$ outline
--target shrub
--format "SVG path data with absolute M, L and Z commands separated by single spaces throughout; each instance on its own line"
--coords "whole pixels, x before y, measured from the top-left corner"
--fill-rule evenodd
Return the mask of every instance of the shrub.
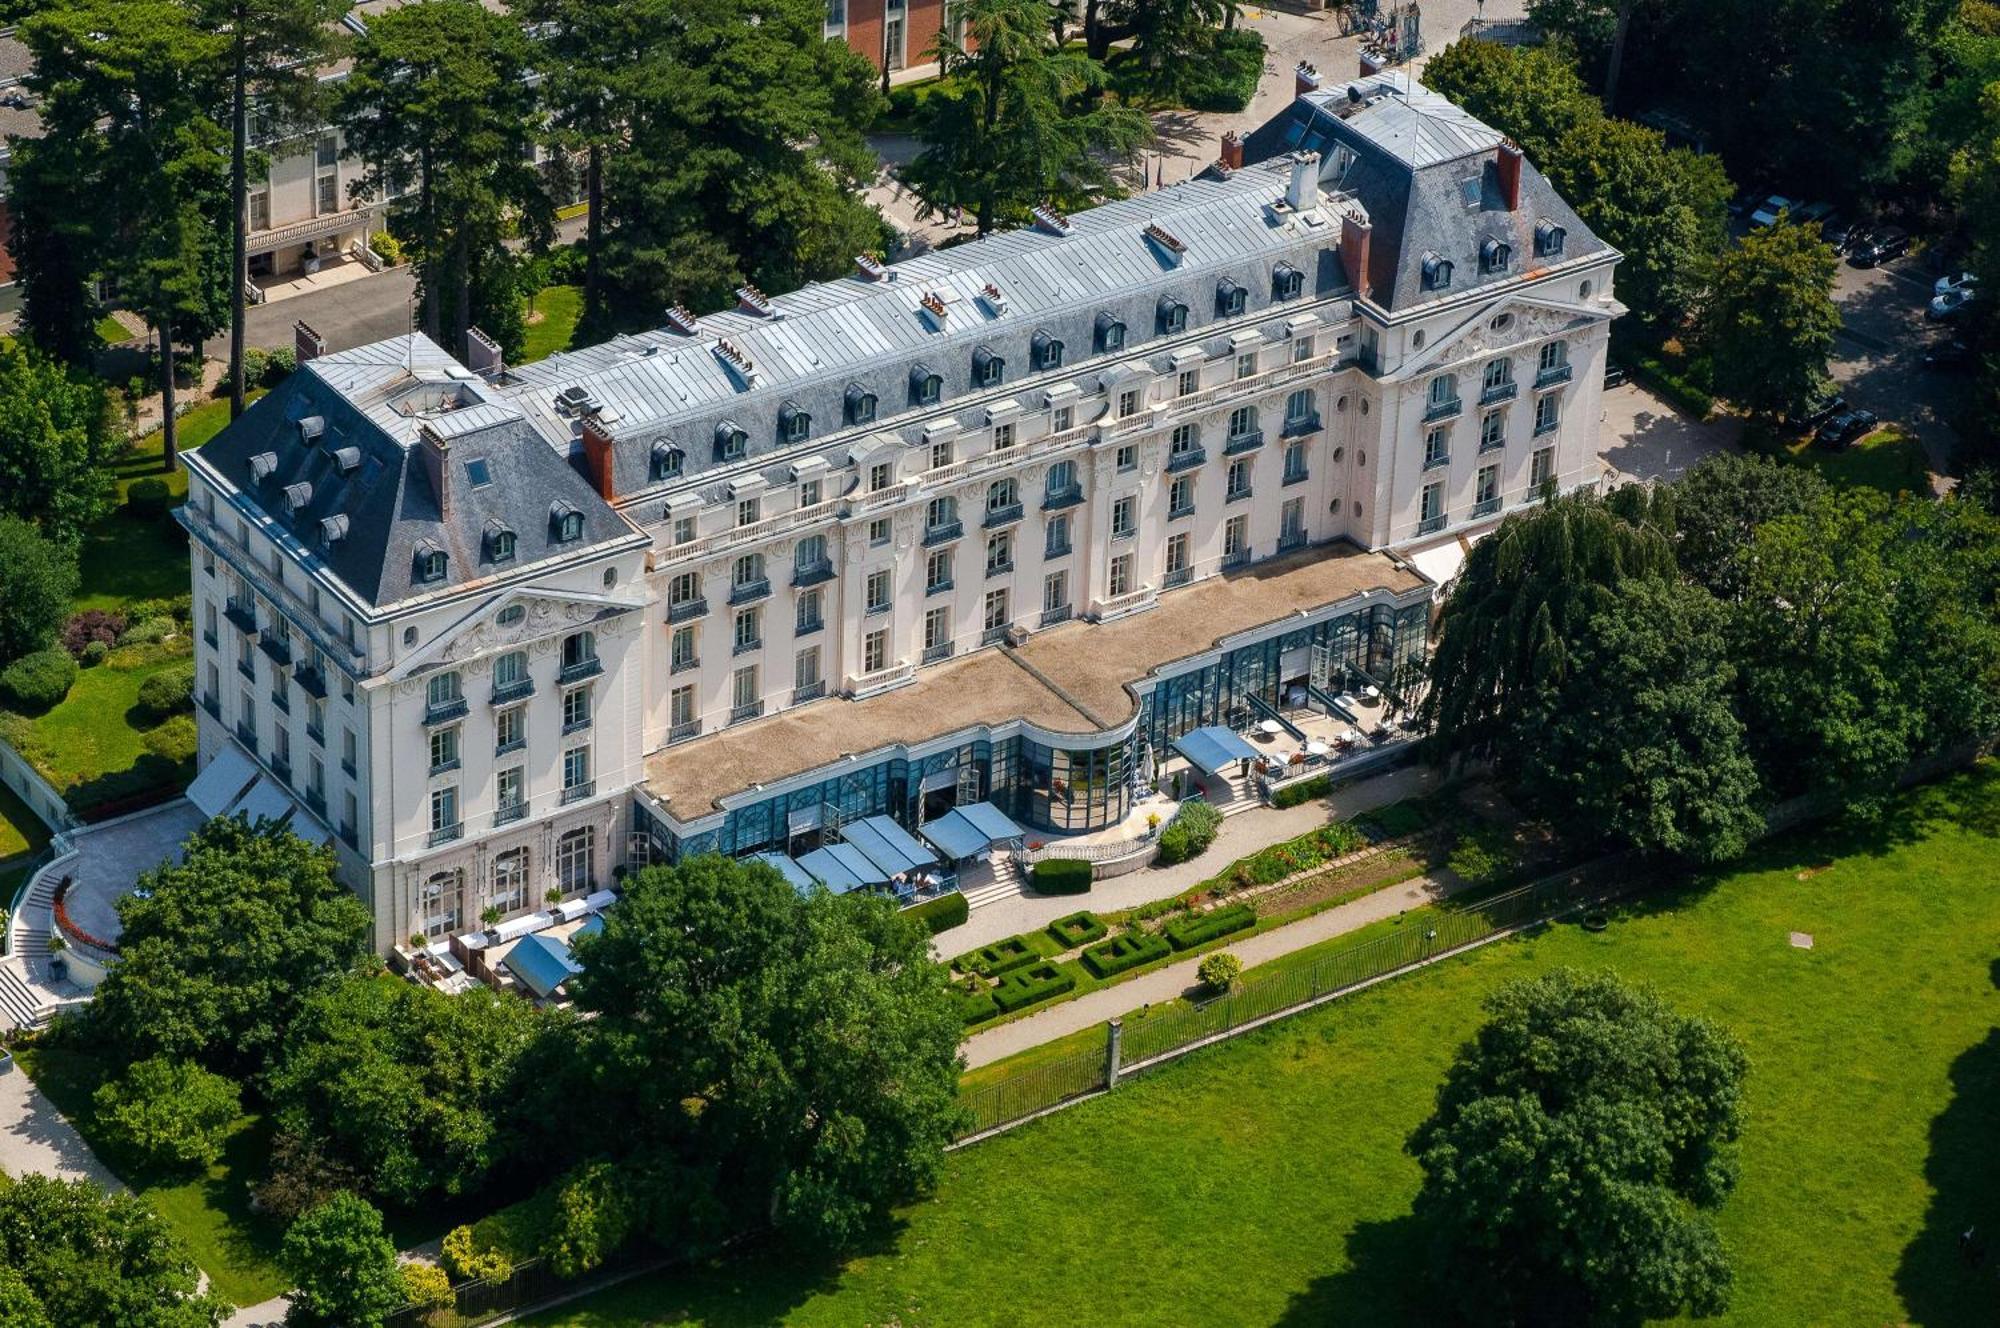
M 638 1204 L 617 1167 L 606 1161 L 585 1163 L 560 1180 L 556 1188 L 552 1222 L 542 1254 L 558 1277 L 574 1278 L 597 1269 L 627 1242 L 639 1221 Z
M 365 1185 L 359 1174 L 348 1165 L 331 1157 L 319 1142 L 282 1129 L 273 1137 L 267 1176 L 252 1189 L 257 1209 L 288 1222 L 318 1207 L 343 1191 L 359 1192 Z
M 191 1063 L 158 1056 L 134 1063 L 121 1078 L 101 1084 L 93 1098 L 93 1110 L 104 1134 L 114 1147 L 152 1167 L 181 1171 L 210 1165 L 220 1157 L 225 1136 L 240 1114 L 240 1094 L 236 1083 Z
M 1020 936 L 1005 939 L 960 956 L 952 963 L 962 972 L 973 973 L 989 979 L 1035 962 L 1043 957 Z
M 268 366 L 268 352 L 259 347 L 250 347 L 245 350 L 243 357 L 245 384 L 256 384 L 262 382 Z M 218 394 L 226 394 L 228 390 L 228 381 L 226 377 L 218 386 Z
M 1185 105 L 1194 110 L 1237 112 L 1244 110 L 1254 98 L 1262 73 L 1265 56 L 1265 41 L 1255 30 L 1240 28 L 1226 32 L 1214 32 L 1209 58 L 1187 62 L 1182 94 Z
M 162 669 L 143 680 L 138 691 L 138 704 L 151 715 L 161 718 L 191 711 L 196 669 L 192 661 L 184 661 Z
M 1171 952 L 1170 944 L 1159 935 L 1139 929 L 1133 929 L 1109 940 L 1091 946 L 1083 951 L 1081 962 L 1094 977 L 1104 979 L 1165 957 Z
M 976 1024 L 995 1017 L 1000 1013 L 1000 1007 L 996 1004 L 991 990 L 983 987 L 975 992 L 961 992 L 958 997 L 964 1022 L 968 1025 Z
M 58 636 L 68 616 L 80 579 L 75 551 L 44 538 L 36 527 L 17 517 L 0 515 L 0 608 L 0 665 L 42 649 Z
M 1219 993 L 1229 991 L 1243 971 L 1241 961 L 1235 956 L 1225 951 L 1218 951 L 1204 957 L 1198 967 L 1198 975 L 1203 983 L 1213 991 Z
M 138 645 L 159 644 L 173 633 L 176 625 L 170 617 L 157 616 L 135 621 L 128 620 L 128 627 L 119 635 L 117 643 L 120 647 Z
M 1066 949 L 1088 944 L 1104 937 L 1108 929 L 1101 919 L 1089 911 L 1080 911 L 1052 921 L 1047 928 L 1048 934 Z
M 443 1268 L 424 1262 L 410 1262 L 400 1266 L 404 1292 L 410 1304 L 422 1311 L 445 1309 L 456 1305 L 450 1278 Z
M 1449 855 L 1447 864 L 1451 871 L 1470 884 L 1487 884 L 1506 874 L 1515 864 L 1512 844 L 1507 834 L 1497 827 L 1483 826 L 1459 836 Z
M 275 387 L 297 369 L 297 357 L 295 349 L 288 347 L 280 347 L 267 352 L 264 370 L 258 381 L 267 388 Z
M 182 714 L 171 717 L 144 733 L 141 740 L 147 751 L 163 759 L 177 764 L 192 760 L 198 748 L 198 728 L 192 715 Z
M 65 622 L 61 637 L 63 647 L 73 656 L 81 658 L 86 647 L 93 642 L 102 643 L 107 649 L 116 642 L 126 626 L 125 615 L 112 611 L 93 609 L 74 614 Z
M 1001 1012 L 1009 1013 L 1071 991 L 1075 984 L 1074 976 L 1053 963 L 1043 962 L 1028 968 L 1010 972 L 991 990 L 991 998 Z
M 368 242 L 371 250 L 388 265 L 393 266 L 403 261 L 403 248 L 394 235 L 385 230 L 379 230 L 370 235 Z
M 513 1262 L 504 1251 L 493 1248 L 482 1248 L 471 1226 L 461 1225 L 452 1229 L 443 1239 L 441 1254 L 446 1269 L 458 1280 L 503 1280 L 512 1274 Z
M 906 910 L 906 915 L 921 921 L 934 936 L 964 923 L 969 919 L 969 904 L 963 892 L 954 892 L 914 906 Z
M 1094 872 L 1090 863 L 1072 859 L 1047 859 L 1034 864 L 1031 881 L 1034 889 L 1039 893 L 1055 895 L 1088 893 Z
M 102 663 L 109 653 L 109 649 L 103 641 L 90 641 L 85 645 L 78 662 L 85 667 L 93 667 Z
M 127 491 L 126 507 L 129 514 L 136 519 L 149 520 L 163 517 L 175 501 L 171 490 L 164 479 L 154 476 L 150 476 L 132 482 Z
M 62 701 L 76 680 L 78 669 L 77 663 L 66 650 L 52 648 L 23 656 L 0 673 L 0 694 L 27 713 L 42 713 Z
M 1272 805 L 1280 809 L 1292 807 L 1329 795 L 1332 781 L 1330 775 L 1323 774 L 1278 790 L 1272 797 Z
M 1238 904 L 1201 914 L 1192 914 L 1168 923 L 1164 929 L 1165 938 L 1175 951 L 1191 949 L 1222 936 L 1254 926 L 1257 919 L 1256 911 L 1246 904 Z
M 1162 865 L 1173 865 L 1199 856 L 1213 843 L 1222 822 L 1221 813 L 1204 801 L 1191 801 L 1181 805 L 1173 822 L 1161 833 L 1159 843 L 1159 860 Z

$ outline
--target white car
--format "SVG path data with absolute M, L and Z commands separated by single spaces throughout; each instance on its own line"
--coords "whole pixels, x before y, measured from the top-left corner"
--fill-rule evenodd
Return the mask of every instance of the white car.
M 1938 278 L 1934 285 L 1934 296 L 1942 296 L 1956 292 L 1968 292 L 1978 284 L 1977 275 L 1969 271 L 1964 271 Z
M 1936 295 L 1929 303 L 1929 317 L 1935 320 L 1942 320 L 1954 317 L 1960 313 L 1965 305 L 1971 302 L 1976 296 L 1976 287 L 1963 287 Z
M 1791 199 L 1774 194 L 1766 198 L 1752 214 L 1750 219 L 1753 226 L 1762 228 L 1775 225 L 1782 214 L 1795 209 L 1796 203 Z

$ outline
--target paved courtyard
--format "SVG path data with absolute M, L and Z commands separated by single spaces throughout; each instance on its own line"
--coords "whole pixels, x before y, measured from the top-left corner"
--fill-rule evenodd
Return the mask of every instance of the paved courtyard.
M 140 874 L 158 867 L 169 856 L 178 858 L 180 845 L 207 820 L 203 813 L 183 797 L 155 809 L 99 827 L 78 831 L 74 837 L 78 860 L 67 871 L 75 880 L 65 899 L 65 909 L 73 924 L 97 937 L 115 943 L 122 929 L 116 910 L 117 901 L 129 893 Z

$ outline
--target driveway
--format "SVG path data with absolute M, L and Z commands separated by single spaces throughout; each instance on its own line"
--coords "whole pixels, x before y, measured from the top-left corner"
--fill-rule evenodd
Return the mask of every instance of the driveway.
M 1734 448 L 1741 430 L 1741 421 L 1725 415 L 1704 423 L 1684 414 L 1634 381 L 1604 392 L 1599 454 L 1612 483 L 1672 481 L 1709 454 Z
M 1829 368 L 1850 404 L 1874 411 L 1884 422 L 1900 424 L 1923 442 L 1933 471 L 1946 471 L 1958 437 L 1945 418 L 1965 380 L 1924 370 L 1922 354 L 1931 343 L 1949 335 L 1944 328 L 1925 317 L 1933 280 L 1925 265 L 1905 259 L 1892 265 L 1860 270 L 1843 262 L 1836 278 L 1834 296 L 1844 321 Z

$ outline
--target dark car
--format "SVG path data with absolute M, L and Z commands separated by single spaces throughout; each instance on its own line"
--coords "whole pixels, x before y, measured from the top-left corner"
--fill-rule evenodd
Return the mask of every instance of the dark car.
M 1615 388 L 1621 386 L 1628 380 L 1625 369 L 1621 366 L 1607 362 L 1604 374 L 1603 383 L 1604 388 Z
M 1871 267 L 1901 256 L 1908 251 L 1911 239 L 1908 233 L 1897 227 L 1886 227 L 1871 234 L 1864 243 L 1857 244 L 1852 248 L 1850 262 L 1858 267 Z
M 1787 421 L 1788 426 L 1798 434 L 1815 430 L 1835 416 L 1848 410 L 1844 396 L 1834 393 L 1810 403 Z
M 1941 372 L 1963 371 L 1971 367 L 1973 360 L 1971 349 L 1964 340 L 1950 339 L 1933 344 L 1926 352 L 1923 358 L 1923 364 L 1926 369 Z
M 1864 409 L 1841 411 L 1822 424 L 1816 436 L 1817 443 L 1832 450 L 1842 450 L 1874 430 L 1879 422 L 1874 413 Z
M 1837 252 L 1845 254 L 1857 239 L 1866 237 L 1870 232 L 1861 222 L 1850 222 L 1834 216 L 1822 225 L 1821 239 Z

